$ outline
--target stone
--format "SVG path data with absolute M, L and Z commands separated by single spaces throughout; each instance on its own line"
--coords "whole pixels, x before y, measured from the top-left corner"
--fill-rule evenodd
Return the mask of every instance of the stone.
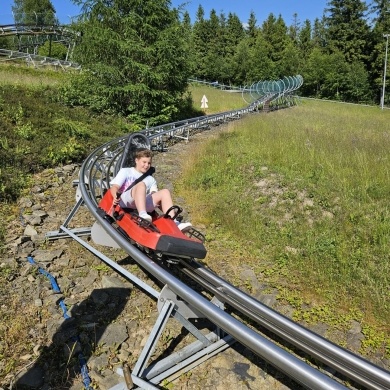
M 114 323 L 107 326 L 108 327 L 98 329 L 97 333 L 102 335 L 99 338 L 99 344 L 106 346 L 110 348 L 115 347 L 117 348 L 121 343 L 125 341 L 128 337 L 127 329 L 125 325 L 121 324 Z
M 109 357 L 107 354 L 103 353 L 102 355 L 96 356 L 91 357 L 88 362 L 88 366 L 92 371 L 95 370 L 99 371 L 100 370 L 103 368 L 108 366 L 109 362 Z
M 124 282 L 122 282 L 119 278 L 115 277 L 103 276 L 102 279 L 102 286 L 105 288 L 128 288 L 128 286 L 126 286 Z
M 35 299 L 34 304 L 36 307 L 42 307 L 43 305 L 43 303 L 41 299 Z
M 99 306 L 103 305 L 108 302 L 109 296 L 103 289 L 96 289 L 92 291 L 91 296 L 92 299 L 97 306 Z
M 40 262 L 46 263 L 47 262 L 51 262 L 55 259 L 59 258 L 62 255 L 63 251 L 61 250 L 43 250 L 37 249 L 39 250 L 35 250 L 31 253 L 34 258 L 35 262 L 39 263 Z
M 36 229 L 32 228 L 34 227 L 30 225 L 27 225 L 24 231 L 24 235 L 27 236 L 31 237 L 36 235 L 39 233 L 37 233 Z
M 16 387 L 28 386 L 29 389 L 39 389 L 43 386 L 44 382 L 44 371 L 41 367 L 37 365 L 33 365 L 32 367 L 22 371 L 21 373 L 17 375 L 15 379 L 15 383 Z

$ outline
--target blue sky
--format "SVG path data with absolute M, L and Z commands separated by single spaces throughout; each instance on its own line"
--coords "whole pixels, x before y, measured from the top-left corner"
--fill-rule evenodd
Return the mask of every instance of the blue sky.
M 321 18 L 328 0 L 232 0 L 171 0 L 172 6 L 177 7 L 182 4 L 185 4 L 184 8 L 189 12 L 192 21 L 195 21 L 195 15 L 200 3 L 205 11 L 205 17 L 208 19 L 211 9 L 214 8 L 218 15 L 223 11 L 227 17 L 229 12 L 235 13 L 243 23 L 247 23 L 251 10 L 255 13 L 258 26 L 272 13 L 277 17 L 280 14 L 287 25 L 291 25 L 293 20 L 293 14 L 297 13 L 299 22 L 303 22 L 307 19 L 313 21 L 316 17 Z M 61 23 L 68 23 L 71 16 L 75 16 L 80 13 L 80 9 L 74 5 L 71 0 L 51 0 Z M 15 3 L 11 0 L 0 0 L 2 4 L 0 7 L 0 24 L 12 23 L 12 5 Z
M 208 19 L 212 8 L 216 11 L 218 15 L 222 12 L 227 16 L 230 12 L 236 14 L 244 24 L 248 21 L 251 11 L 254 11 L 257 20 L 257 24 L 260 25 L 272 13 L 277 17 L 281 15 L 287 25 L 291 25 L 293 21 L 293 16 L 296 12 L 298 19 L 302 22 L 307 19 L 314 21 L 315 17 L 321 19 L 328 0 L 237 0 L 205 0 L 201 1 L 197 0 L 172 0 L 172 6 L 177 7 L 181 4 L 187 4 L 184 7 L 189 13 L 193 22 L 200 3 L 205 11 L 205 18 Z

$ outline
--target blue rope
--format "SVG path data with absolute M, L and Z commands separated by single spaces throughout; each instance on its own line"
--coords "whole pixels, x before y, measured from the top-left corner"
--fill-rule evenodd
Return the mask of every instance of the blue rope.
M 31 264 L 37 267 L 38 267 L 38 271 L 49 279 L 51 283 L 53 289 L 56 293 L 60 293 L 61 292 L 59 287 L 54 277 L 46 271 L 38 266 L 35 262 L 31 256 L 27 257 L 27 258 L 30 263 Z
M 80 365 L 82 378 L 83 378 L 83 383 L 86 390 L 93 390 L 91 384 L 91 380 L 89 376 L 86 361 L 82 353 L 83 352 L 78 352 L 78 357 Z M 60 289 L 54 277 L 49 273 L 37 265 L 32 257 L 28 255 L 27 259 L 29 263 L 38 268 L 38 271 L 49 279 L 52 287 L 55 292 L 60 293 Z M 64 319 L 69 319 L 70 317 L 67 312 L 67 309 L 63 299 L 60 299 L 59 304 L 63 312 Z M 81 342 L 78 336 L 72 338 L 72 342 L 73 341 Z

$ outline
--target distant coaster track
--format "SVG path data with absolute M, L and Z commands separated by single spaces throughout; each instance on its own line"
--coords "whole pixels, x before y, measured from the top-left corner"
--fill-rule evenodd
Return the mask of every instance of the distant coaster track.
M 81 66 L 75 62 L 64 60 L 60 60 L 52 57 L 36 55 L 28 53 L 10 50 L 4 49 L 0 49 L 0 62 L 3 62 L 19 60 L 24 60 L 30 67 L 30 65 L 36 68 L 44 66 L 49 66 L 61 68 L 63 70 L 72 69 L 76 70 L 80 70 Z
M 0 25 L 0 36 L 8 36 L 34 35 L 54 35 L 66 37 L 74 37 L 79 36 L 73 30 L 66 26 L 56 25 L 58 26 L 52 25 L 54 26 L 44 25 L 40 26 L 36 25 L 27 25 L 9 24 L 7 25 Z
M 57 65 L 61 66 L 65 69 L 70 67 L 80 69 L 79 65 L 68 60 L 71 56 L 78 38 L 80 34 L 67 26 L 57 25 L 32 25 L 9 24 L 5 25 L 0 25 L 0 37 L 14 37 L 18 40 L 15 44 L 15 50 L 10 50 L 0 49 L 0 56 L 5 56 L 11 59 L 24 58 L 35 66 L 44 65 Z M 65 61 L 49 57 L 45 57 L 37 55 L 38 48 L 48 41 L 51 43 L 60 43 L 67 47 L 67 52 Z
M 238 86 L 234 86 L 220 83 L 217 81 L 213 82 L 209 82 L 197 79 L 189 79 L 190 82 L 206 85 L 213 88 L 233 93 L 241 93 L 243 100 L 250 106 L 254 101 L 261 100 L 264 111 L 268 111 L 274 108 L 279 108 L 297 104 L 297 96 L 293 94 L 296 91 L 303 85 L 303 78 L 299 75 L 297 76 L 289 76 L 279 80 L 268 80 L 256 82 L 250 85 Z
M 160 314 L 145 346 L 131 374 L 132 383 L 144 389 L 155 389 L 164 379 L 176 377 L 230 346 L 236 340 L 291 378 L 310 389 L 346 389 L 342 382 L 325 370 L 307 363 L 293 353 L 288 352 L 263 336 L 256 329 L 264 327 L 287 343 L 310 355 L 316 361 L 330 367 L 346 378 L 369 389 L 381 390 L 390 389 L 390 373 L 315 334 L 274 311 L 217 276 L 195 260 L 182 260 L 175 266 L 212 295 L 214 299 L 208 300 L 173 275 L 166 266 L 154 261 L 122 235 L 98 212 L 97 207 L 112 178 L 117 173 L 129 134 L 113 140 L 95 149 L 81 165 L 76 194 L 76 204 L 60 229 L 47 234 L 48 239 L 71 237 L 124 277 L 156 299 Z M 211 127 L 238 119 L 245 115 L 258 112 L 268 102 L 285 106 L 287 102 L 291 105 L 297 102 L 291 95 L 303 84 L 302 76 L 296 76 L 275 82 L 260 82 L 247 87 L 233 89 L 256 98 L 247 107 L 214 115 L 199 117 L 149 128 L 142 131 L 149 139 L 153 150 L 164 151 L 174 142 L 189 141 L 190 137 Z M 105 255 L 81 237 L 91 235 L 91 228 L 68 228 L 68 224 L 82 205 L 86 206 L 98 225 L 115 245 L 121 248 L 141 266 L 165 286 L 161 291 L 157 291 Z M 180 351 L 147 367 L 159 338 L 170 317 L 175 318 L 199 340 Z M 205 336 L 187 320 L 195 317 L 206 318 L 216 326 L 216 330 Z M 251 318 L 252 327 L 223 311 L 226 304 L 233 308 L 245 318 Z

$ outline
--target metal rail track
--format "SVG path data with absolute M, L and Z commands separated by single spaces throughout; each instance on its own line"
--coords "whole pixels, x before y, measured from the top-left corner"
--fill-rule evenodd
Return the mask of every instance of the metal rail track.
M 380 369 L 366 360 L 340 347 L 294 322 L 246 294 L 195 261 L 189 262 L 182 261 L 182 265 L 184 273 L 214 295 L 221 301 L 236 309 L 239 313 L 249 318 L 254 322 L 262 326 L 307 354 L 356 382 L 365 386 L 370 389 L 388 389 L 390 382 L 390 373 Z
M 76 70 L 80 70 L 81 66 L 77 63 L 71 61 L 61 60 L 54 58 L 27 53 L 19 51 L 4 49 L 0 49 L 0 62 L 25 61 L 29 65 L 36 67 L 34 68 L 45 66 L 52 66 L 60 68 L 63 70 L 71 69 Z
M 150 346 L 141 356 L 132 374 L 133 381 L 141 388 L 155 389 L 154 385 L 170 375 L 175 365 L 180 367 L 175 356 L 168 360 L 147 368 L 145 363 L 152 352 L 154 343 L 167 319 L 171 315 L 181 318 L 180 310 L 176 310 L 180 302 L 205 317 L 232 338 L 248 348 L 292 379 L 310 389 L 345 389 L 346 387 L 338 380 L 307 363 L 262 335 L 259 330 L 247 325 L 245 319 L 249 319 L 259 327 L 263 327 L 286 342 L 291 344 L 351 380 L 370 389 L 384 390 L 390 388 L 390 372 L 382 369 L 304 328 L 259 302 L 208 270 L 196 261 L 182 261 L 177 265 L 178 269 L 212 294 L 219 304 L 207 299 L 189 287 L 167 269 L 154 261 L 118 233 L 116 229 L 98 214 L 97 206 L 112 177 L 116 174 L 127 136 L 110 141 L 94 150 L 81 166 L 76 198 L 78 202 L 56 236 L 67 235 L 76 240 L 123 276 L 131 280 L 158 300 L 160 315 Z M 172 293 L 157 292 L 141 281 L 80 238 L 80 231 L 68 229 L 67 225 L 82 204 L 86 205 L 89 211 L 108 236 L 143 268 L 161 282 Z M 261 97 L 243 109 L 167 124 L 142 131 L 150 138 L 152 149 L 162 151 L 173 142 L 188 140 L 191 135 L 227 121 L 238 119 L 243 115 L 255 112 L 271 95 L 275 100 L 281 97 L 273 90 L 266 90 Z M 191 355 L 208 346 L 211 342 L 198 332 L 199 345 L 182 354 Z M 230 338 L 223 338 L 214 351 L 222 350 L 232 342 Z M 229 305 L 240 316 L 228 314 L 224 309 L 224 304 Z M 190 368 L 195 359 L 188 358 Z M 90 230 L 84 229 L 83 234 L 89 234 Z
M 13 37 L 16 41 L 14 45 L 17 50 L 0 49 L 0 57 L 3 57 L 1 61 L 13 60 L 13 61 L 22 59 L 36 67 L 45 65 L 58 66 L 65 70 L 69 68 L 80 70 L 82 66 L 72 61 L 68 61 L 75 47 L 78 38 L 80 34 L 67 26 L 55 25 L 35 25 L 13 24 L 0 25 L 0 37 Z M 67 48 L 66 60 L 61 60 L 46 56 L 41 56 L 37 54 L 39 47 L 43 45 L 47 41 L 54 43 L 63 43 Z

